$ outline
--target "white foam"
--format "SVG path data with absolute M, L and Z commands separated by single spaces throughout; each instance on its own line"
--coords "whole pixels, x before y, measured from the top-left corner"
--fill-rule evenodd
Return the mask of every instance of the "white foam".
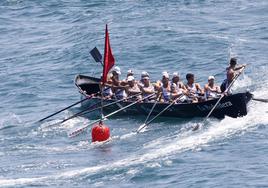
M 4 117 L 5 118 L 1 118 L 0 121 L 0 129 L 11 125 L 21 124 L 22 122 L 21 118 L 17 115 L 14 113 L 8 113 L 2 117 Z
M 136 132 L 132 132 L 125 134 L 121 136 L 120 135 L 120 139 L 127 139 L 137 134 Z
M 221 121 L 209 120 L 209 126 L 196 132 L 187 131 L 174 133 L 174 134 L 168 137 L 160 137 L 147 144 L 144 144 L 142 149 L 137 153 L 130 157 L 107 164 L 105 164 L 84 168 L 79 168 L 75 170 L 70 170 L 65 172 L 43 177 L 10 179 L 0 179 L 0 186 L 24 185 L 37 183 L 40 184 L 45 181 L 51 181 L 55 180 L 58 181 L 78 177 L 84 174 L 92 174 L 100 172 L 107 171 L 118 168 L 130 167 L 141 164 L 146 164 L 149 162 L 153 162 L 151 167 L 157 167 L 157 164 L 161 165 L 158 160 L 162 160 L 172 155 L 191 150 L 198 151 L 201 147 L 206 147 L 215 142 L 225 139 L 230 139 L 235 136 L 240 135 L 257 128 L 258 125 L 268 125 L 268 118 L 267 114 L 268 108 L 268 103 L 253 102 L 253 100 L 250 105 L 250 110 L 248 115 L 244 117 L 235 119 L 227 117 Z M 266 84 L 257 91 L 256 94 L 263 96 L 267 96 L 268 92 Z M 172 163 L 171 161 L 166 164 Z

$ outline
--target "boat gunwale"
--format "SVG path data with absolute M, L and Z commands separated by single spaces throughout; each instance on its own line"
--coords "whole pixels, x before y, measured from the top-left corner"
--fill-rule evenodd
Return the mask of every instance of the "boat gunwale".
M 90 97 L 90 95 L 86 94 L 79 85 L 78 83 L 77 85 L 77 80 L 82 77 L 84 77 L 88 79 L 93 81 L 94 82 L 90 83 L 86 83 L 89 84 L 99 84 L 99 83 L 94 81 L 95 80 L 98 80 L 98 78 L 96 78 L 89 76 L 81 75 L 79 74 L 75 76 L 75 84 L 78 88 L 80 93 L 86 97 Z M 195 103 L 176 103 L 172 106 L 187 105 L 203 105 L 207 103 L 213 103 L 213 101 L 216 101 L 220 98 L 216 98 L 214 99 L 213 99 L 202 101 Z M 252 95 L 251 93 L 246 91 L 247 92 L 242 92 L 234 94 L 233 94 L 226 96 L 223 97 L 222 100 L 225 100 L 232 97 L 236 95 L 242 95 L 248 93 L 250 93 Z M 170 104 L 171 103 L 159 102 L 158 101 L 157 105 L 161 105 L 165 106 Z M 103 101 L 107 102 L 114 102 L 117 100 L 115 99 L 108 99 Z M 120 103 L 129 104 L 135 101 L 123 101 Z M 154 101 L 150 102 L 140 102 L 143 104 L 151 104 L 156 102 Z M 100 99 L 100 97 L 92 97 L 92 99 Z M 138 102 L 137 104 L 139 104 Z

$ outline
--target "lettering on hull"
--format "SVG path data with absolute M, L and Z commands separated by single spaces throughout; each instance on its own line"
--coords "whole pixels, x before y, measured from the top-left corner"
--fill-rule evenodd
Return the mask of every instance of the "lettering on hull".
M 216 104 L 212 104 L 208 105 L 199 105 L 197 106 L 200 111 L 207 111 L 211 110 L 214 106 Z M 233 106 L 233 104 L 229 101 L 228 101 L 224 103 L 219 103 L 216 108 L 217 109 L 227 108 L 228 107 Z

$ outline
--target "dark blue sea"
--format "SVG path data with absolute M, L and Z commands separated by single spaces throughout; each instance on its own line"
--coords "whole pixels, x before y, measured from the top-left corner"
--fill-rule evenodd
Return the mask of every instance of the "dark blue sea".
M 194 132 L 188 129 L 197 123 L 203 122 L 203 118 L 185 119 L 159 118 L 139 134 L 131 133 L 143 123 L 146 117 L 120 116 L 112 117 L 104 122 L 111 128 L 111 140 L 104 144 L 92 144 L 90 130 L 76 138 L 69 138 L 67 134 L 80 127 L 89 124 L 94 118 L 77 117 L 63 124 L 54 124 L 82 109 L 79 105 L 42 122 L 36 122 L 40 119 L 80 100 L 80 95 L 73 83 L 76 74 L 92 75 L 99 77 L 103 68 L 90 56 L 89 51 L 96 46 L 103 54 L 105 29 L 105 24 L 109 25 L 110 41 L 116 63 L 121 69 L 123 78 L 128 69 L 132 69 L 138 79 L 142 71 L 148 71 L 153 81 L 160 79 L 162 71 L 174 72 L 178 71 L 183 81 L 187 72 L 194 73 L 198 82 L 203 86 L 206 82 L 209 75 L 214 75 L 218 84 L 222 82 L 229 59 L 234 56 L 238 58 L 238 63 L 247 64 L 245 71 L 233 87 L 234 92 L 250 90 L 257 98 L 268 98 L 268 0 L 178 0 L 162 0 L 156 1 L 146 0 L 71 0 L 0 0 L 0 7 L 0 187 L 162 187 L 268 187 L 268 104 L 252 100 L 248 106 L 248 116 L 235 119 L 228 117 L 222 120 L 210 118 L 200 130 Z

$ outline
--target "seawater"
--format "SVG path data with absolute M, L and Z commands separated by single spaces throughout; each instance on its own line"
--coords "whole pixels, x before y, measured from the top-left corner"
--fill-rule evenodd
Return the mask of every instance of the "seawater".
M 90 144 L 90 130 L 76 138 L 68 138 L 67 134 L 79 127 L 86 125 L 92 120 L 80 117 L 71 120 L 61 125 L 52 125 L 82 109 L 78 107 L 60 114 L 40 124 L 36 121 L 79 100 L 79 94 L 73 84 L 74 75 L 80 74 L 100 76 L 102 69 L 100 64 L 95 63 L 89 52 L 96 45 L 103 53 L 105 23 L 109 26 L 110 40 L 116 64 L 121 67 L 123 78 L 128 69 L 132 69 L 138 79 L 142 71 L 148 71 L 153 80 L 159 80 L 162 71 L 174 72 L 178 71 L 183 81 L 187 72 L 194 73 L 198 82 L 204 86 L 209 75 L 214 75 L 218 84 L 224 79 L 224 71 L 231 56 L 237 56 L 239 63 L 247 63 L 245 72 L 233 87 L 235 92 L 250 90 L 257 98 L 268 98 L 267 60 L 268 42 L 268 1 L 232 0 L 223 1 L 201 0 L 166 1 L 142 1 L 128 0 L 94 1 L 76 0 L 72 1 L 56 0 L 35 1 L 31 0 L 0 0 L 0 7 L 0 162 L 0 187 L 61 187 L 65 186 L 72 187 L 268 187 L 267 127 L 268 123 L 268 104 L 254 101 L 249 102 L 249 112 L 247 116 L 235 119 L 226 117 L 222 120 L 209 119 L 208 123 L 200 130 L 196 132 L 189 131 L 189 127 L 203 120 L 201 118 L 189 119 L 176 119 L 160 118 L 139 134 L 131 133 L 143 123 L 145 117 L 115 117 L 105 121 L 111 129 L 111 141 L 104 144 Z

